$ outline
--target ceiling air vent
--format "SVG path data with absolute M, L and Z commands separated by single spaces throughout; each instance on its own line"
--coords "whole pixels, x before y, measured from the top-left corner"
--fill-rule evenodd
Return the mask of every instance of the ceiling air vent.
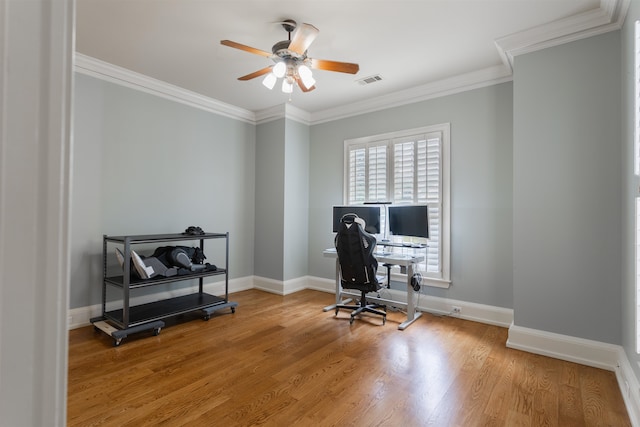
M 374 83 L 382 80 L 382 77 L 379 75 L 373 75 L 356 81 L 361 85 L 366 85 Z

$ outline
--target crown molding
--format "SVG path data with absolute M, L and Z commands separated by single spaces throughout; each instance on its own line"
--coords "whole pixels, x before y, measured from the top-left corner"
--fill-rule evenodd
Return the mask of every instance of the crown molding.
M 515 56 L 525 54 L 612 31 L 619 30 L 623 26 L 629 6 L 631 0 L 601 0 L 599 8 L 588 11 L 497 39 L 494 42 L 504 64 L 512 71 Z
M 404 105 L 462 92 L 473 89 L 492 85 L 511 80 L 511 71 L 503 66 L 490 67 L 486 69 L 457 76 L 391 94 L 314 113 L 310 113 L 288 103 L 275 106 L 254 112 L 237 107 L 150 77 L 77 52 L 74 57 L 74 71 L 82 74 L 127 87 L 227 117 L 254 124 L 260 124 L 283 118 L 291 119 L 306 125 L 311 125 Z
M 74 71 L 80 73 L 167 99 L 227 117 L 254 124 L 256 120 L 254 112 L 229 104 L 211 98 L 153 78 L 97 59 L 77 52 L 74 57 Z
M 497 66 L 453 77 L 395 93 L 317 112 L 311 114 L 311 123 L 316 124 L 340 119 L 453 94 L 513 80 L 513 61 L 515 56 L 582 39 L 622 28 L 631 0 L 601 0 L 599 8 L 582 13 L 497 39 L 493 41 L 503 62 L 503 66 Z
M 256 124 L 261 124 L 276 120 L 281 118 L 285 118 L 299 122 L 306 125 L 311 125 L 310 114 L 306 111 L 294 106 L 289 103 L 284 104 L 280 104 L 266 109 L 260 110 L 255 113 L 255 120 Z
M 223 116 L 254 124 L 259 124 L 283 118 L 291 119 L 306 125 L 314 125 L 450 95 L 513 80 L 513 63 L 516 56 L 601 34 L 622 28 L 631 0 L 601 0 L 599 8 L 497 39 L 494 42 L 500 56 L 502 64 L 385 95 L 312 113 L 305 111 L 290 104 L 283 104 L 254 112 L 229 104 L 214 99 L 76 52 L 74 58 L 74 71 L 100 79 L 145 92 Z
M 293 104 L 285 104 L 285 111 L 287 119 L 293 120 L 306 125 L 311 125 L 311 114 L 308 112 L 292 105 Z
M 261 124 L 284 118 L 286 117 L 285 104 L 278 104 L 278 105 L 257 111 L 255 114 L 255 124 Z
M 489 86 L 513 80 L 511 70 L 504 66 L 500 65 L 460 75 L 404 90 L 346 105 L 317 112 L 311 114 L 311 124 L 317 124 L 373 112 L 441 97 L 483 87 Z

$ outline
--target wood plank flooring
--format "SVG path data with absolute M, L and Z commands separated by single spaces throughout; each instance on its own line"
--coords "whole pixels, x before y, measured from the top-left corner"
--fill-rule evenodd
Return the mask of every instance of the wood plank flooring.
M 323 312 L 321 308 L 333 302 L 334 295 L 308 290 L 283 297 L 251 289 L 231 296 L 239 305 L 235 313 L 214 314 L 208 322 L 186 316 L 167 325 L 157 337 L 147 331 L 124 339 L 121 347 L 114 347 L 111 339 L 91 326 L 70 331 L 68 391 L 68 426 L 79 426 L 415 426 L 631 426 L 614 373 L 506 348 L 507 329 L 448 317 L 437 317 L 426 313 L 405 331 L 396 330 L 405 315 L 391 311 L 384 327 L 378 317 L 366 317 L 349 325 L 349 311 Z

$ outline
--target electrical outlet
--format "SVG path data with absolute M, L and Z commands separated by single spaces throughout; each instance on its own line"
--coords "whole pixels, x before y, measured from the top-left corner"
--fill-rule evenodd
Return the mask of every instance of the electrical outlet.
M 452 306 L 452 313 L 456 314 L 460 314 L 461 312 L 461 307 L 457 306 Z

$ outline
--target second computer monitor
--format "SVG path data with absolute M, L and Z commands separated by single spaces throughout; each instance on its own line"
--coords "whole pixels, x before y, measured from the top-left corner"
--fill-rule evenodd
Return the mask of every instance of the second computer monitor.
M 365 231 L 372 234 L 381 234 L 380 219 L 380 206 L 355 206 L 333 206 L 333 232 L 338 232 L 341 219 L 345 214 L 353 213 L 364 220 L 366 224 Z
M 406 205 L 404 206 L 389 206 L 388 211 L 389 231 L 391 235 L 420 237 L 425 238 L 429 238 L 428 216 L 428 205 Z

